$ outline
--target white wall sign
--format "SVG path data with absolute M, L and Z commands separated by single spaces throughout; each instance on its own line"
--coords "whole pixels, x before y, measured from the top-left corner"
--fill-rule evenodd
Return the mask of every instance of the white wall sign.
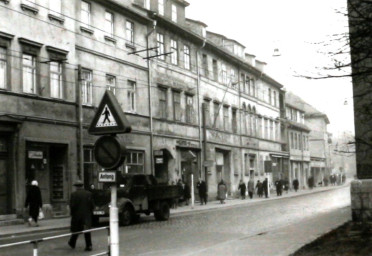
M 28 151 L 28 158 L 31 159 L 43 159 L 43 152 L 41 151 Z
M 99 172 L 98 179 L 99 182 L 116 182 L 116 172 L 110 172 L 104 171 L 106 172 Z

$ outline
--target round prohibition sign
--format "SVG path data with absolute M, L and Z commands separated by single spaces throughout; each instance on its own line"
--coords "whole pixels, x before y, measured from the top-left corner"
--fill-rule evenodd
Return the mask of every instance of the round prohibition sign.
M 94 148 L 94 155 L 97 162 L 100 166 L 106 169 L 113 169 L 119 167 L 123 163 L 124 159 L 123 155 L 125 151 L 125 147 L 120 142 L 117 137 L 113 136 L 106 135 L 99 138 L 96 142 Z

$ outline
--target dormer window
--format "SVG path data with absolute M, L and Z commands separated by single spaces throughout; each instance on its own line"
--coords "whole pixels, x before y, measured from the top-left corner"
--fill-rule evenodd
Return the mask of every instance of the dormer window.
M 150 10 L 150 0 L 144 0 L 144 8 L 145 8 L 149 10 Z
M 173 4 L 172 5 L 172 17 L 171 15 L 172 19 L 173 22 L 177 22 L 177 6 Z
M 159 15 L 165 16 L 164 15 L 164 0 L 158 0 L 158 11 Z
M 204 26 L 202 29 L 202 34 L 203 38 L 206 38 L 207 34 L 206 28 Z
M 235 55 L 239 55 L 239 49 L 237 45 L 235 43 L 233 46 L 233 51 Z

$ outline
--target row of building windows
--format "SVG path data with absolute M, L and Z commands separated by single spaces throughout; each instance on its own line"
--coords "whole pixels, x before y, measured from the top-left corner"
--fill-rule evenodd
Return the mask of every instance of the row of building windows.
M 205 54 L 202 55 L 202 65 L 201 72 L 204 76 L 220 82 L 233 88 L 237 89 L 235 70 L 231 68 L 229 73 L 225 64 L 221 62 L 221 70 L 218 69 L 218 61 L 215 59 L 212 60 L 212 68 L 211 73 L 208 66 L 208 56 Z M 183 45 L 183 48 L 179 49 L 179 44 L 177 40 L 170 38 L 170 49 L 171 53 L 170 58 L 170 62 L 174 65 L 179 65 L 180 61 L 179 56 L 179 51 L 183 51 L 183 67 L 189 71 L 191 68 L 191 62 L 190 47 L 187 45 Z M 253 97 L 258 97 L 257 90 L 254 79 L 242 74 L 241 85 L 241 91 Z M 164 34 L 158 32 L 156 36 L 157 44 L 157 51 L 158 59 L 165 60 L 165 45 Z M 114 18 L 113 13 L 106 11 L 105 14 L 105 31 L 111 35 L 114 33 Z M 134 23 L 127 20 L 125 24 L 125 33 L 127 42 L 134 45 Z M 82 22 L 90 25 L 90 4 L 82 0 L 81 12 Z M 271 92 L 270 87 L 266 93 L 268 94 L 268 103 L 278 108 L 278 97 L 276 91 Z M 164 10 L 164 1 L 158 1 L 158 5 L 159 10 Z M 172 14 L 177 13 L 177 9 L 175 5 L 172 5 Z M 150 3 L 145 2 L 145 8 L 150 9 Z
M 86 69 L 82 69 L 81 77 L 82 81 L 81 80 L 82 86 L 82 104 L 87 105 L 92 105 L 93 95 L 93 71 Z M 136 82 L 131 80 L 126 80 L 126 96 L 125 100 L 126 104 L 126 111 L 132 112 L 136 112 Z M 106 74 L 106 89 L 111 90 L 115 95 L 117 86 L 116 76 L 108 74 Z
M 37 90 L 38 76 L 38 63 L 37 56 L 27 52 L 22 54 L 21 68 L 22 72 L 22 92 L 30 94 L 38 94 Z M 49 61 L 49 75 L 50 97 L 58 99 L 65 99 L 64 93 L 65 89 L 63 85 L 67 82 L 63 80 L 64 64 L 59 61 Z M 93 97 L 93 71 L 86 69 L 82 69 L 81 77 L 82 95 L 82 103 L 85 105 L 92 105 Z M 0 47 L 0 89 L 7 89 L 8 79 L 8 73 L 7 48 L 3 47 Z M 136 81 L 127 80 L 126 89 L 127 94 L 126 98 L 127 108 L 128 111 L 135 111 L 136 101 Z M 114 92 L 115 95 L 117 84 L 116 77 L 107 73 L 106 78 L 106 88 Z
M 91 4 L 90 3 L 85 1 L 81 1 L 80 14 L 80 21 L 84 27 L 85 26 L 90 27 L 92 22 L 91 20 L 92 18 Z M 114 37 L 115 31 L 114 32 L 115 24 L 115 18 L 113 13 L 109 11 L 105 11 L 104 16 L 104 20 L 103 29 L 110 37 Z M 135 41 L 135 27 L 134 23 L 130 20 L 126 19 L 123 28 L 124 26 L 124 31 L 125 39 L 126 43 L 134 47 Z M 122 27 L 121 24 L 120 27 Z
M 248 111 L 244 108 L 241 112 L 241 123 L 242 133 L 250 136 L 271 140 L 280 141 L 280 123 L 271 119 L 266 118 L 258 115 L 254 112 Z M 204 101 L 205 109 L 204 108 L 206 126 L 227 131 L 232 131 L 233 133 L 237 133 L 238 122 L 237 117 L 238 109 L 224 105 L 218 102 L 213 102 L 213 115 L 211 115 L 210 107 L 210 103 L 209 99 Z M 230 117 L 230 108 L 231 110 L 231 120 Z M 222 111 L 222 120 L 220 115 Z
M 81 1 L 81 22 L 86 25 L 91 26 L 91 4 L 85 1 Z M 108 33 L 110 36 L 114 36 L 114 13 L 107 11 L 105 11 L 105 15 L 104 31 Z M 125 33 L 126 39 L 128 43 L 134 44 L 134 24 L 132 21 L 126 20 L 125 25 Z M 173 22 L 177 22 L 177 6 L 173 4 L 171 6 L 172 13 L 171 11 L 171 18 Z M 158 0 L 158 11 L 160 15 L 164 16 L 164 12 L 165 8 L 164 4 L 164 0 Z M 150 9 L 150 0 L 144 0 L 144 6 L 146 9 Z M 61 11 L 59 8 L 59 12 Z
M 307 135 L 301 135 L 301 133 L 295 132 L 289 132 L 290 136 L 289 135 L 290 141 L 290 148 L 292 149 L 305 150 L 309 150 L 309 136 Z
M 170 43 L 171 56 L 170 59 L 171 63 L 175 65 L 179 65 L 179 45 L 177 40 L 171 38 Z M 165 51 L 164 34 L 160 33 L 157 33 L 157 51 L 158 59 L 163 60 L 165 60 Z M 191 69 L 190 48 L 188 45 L 183 45 L 183 67 L 188 70 L 190 70 Z
M 158 7 L 158 14 L 162 16 L 166 15 L 165 14 L 165 1 L 167 0 L 157 0 L 158 4 L 157 9 Z M 171 19 L 173 22 L 177 22 L 178 16 L 177 7 L 175 4 L 171 4 Z M 150 10 L 151 6 L 150 0 L 145 0 L 144 3 L 144 8 Z
M 237 90 L 238 89 L 237 84 L 235 71 L 232 67 L 228 73 L 227 69 L 226 64 L 222 63 L 221 66 L 220 77 L 219 74 L 218 65 L 216 59 L 212 59 L 212 79 L 216 81 L 220 81 L 224 84 L 233 88 Z M 258 98 L 258 91 L 263 89 L 257 88 L 255 79 L 243 73 L 242 72 L 240 80 L 240 91 L 252 97 Z M 273 88 L 268 88 L 266 92 L 262 90 L 262 98 L 265 99 L 266 97 L 266 102 L 272 106 L 279 107 L 279 95 Z M 207 78 L 211 78 L 209 67 L 209 62 L 207 54 L 202 54 L 202 65 L 201 74 Z
M 286 107 L 286 116 L 289 120 L 303 124 L 305 123 L 305 116 L 304 112 L 301 111 L 290 107 Z
M 169 90 L 168 88 L 158 87 L 158 93 L 159 101 L 158 112 L 159 118 L 166 119 L 171 118 L 175 121 L 184 121 L 191 124 L 195 122 L 194 117 L 194 96 L 189 94 L 183 93 L 181 91 L 171 90 L 173 116 L 171 117 L 169 112 L 168 105 L 168 94 Z M 183 111 L 181 105 L 183 99 L 185 102 L 185 116 L 182 115 Z
M 21 55 L 22 85 L 22 92 L 32 94 L 37 94 L 37 85 L 38 63 L 37 56 L 33 54 L 24 51 Z M 50 97 L 54 98 L 63 99 L 63 63 L 59 61 L 50 61 L 49 64 L 50 95 Z M 10 68 L 8 65 L 8 57 L 7 48 L 3 47 L 0 47 L 0 89 L 7 89 L 8 79 L 8 69 Z

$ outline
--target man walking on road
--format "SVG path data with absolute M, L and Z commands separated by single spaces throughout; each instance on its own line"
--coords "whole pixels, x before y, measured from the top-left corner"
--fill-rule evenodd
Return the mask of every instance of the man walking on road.
M 268 188 L 269 190 L 268 178 L 265 178 L 264 182 L 263 180 L 263 184 L 262 186 L 265 194 L 265 198 L 268 198 Z
M 295 191 L 296 193 L 299 187 L 299 182 L 297 178 L 295 178 L 292 183 L 293 187 Z
M 249 180 L 247 185 L 248 189 L 249 198 L 252 199 L 253 197 L 254 192 L 255 188 L 254 186 L 254 182 L 253 178 L 249 178 L 251 179 Z
M 85 229 L 90 229 L 92 221 L 91 218 L 93 209 L 93 205 L 92 194 L 88 191 L 83 188 L 83 182 L 79 180 L 74 183 L 77 190 L 71 194 L 70 202 L 71 220 L 71 232 L 79 232 Z M 92 251 L 92 246 L 91 235 L 88 231 L 88 233 L 84 233 L 86 248 L 85 246 L 85 251 Z M 78 239 L 78 234 L 73 234 L 70 238 L 68 243 L 71 248 L 74 249 L 76 245 L 77 237 Z
M 275 182 L 276 188 L 277 196 L 281 196 L 282 195 L 282 191 L 283 187 L 282 180 L 280 179 Z
M 246 190 L 246 186 L 244 182 L 242 181 L 244 180 L 240 180 L 239 186 L 238 189 L 240 190 L 241 198 L 244 199 L 245 199 Z
M 207 203 L 207 190 L 205 181 L 203 181 L 200 177 L 199 180 L 197 184 L 198 194 L 199 192 L 200 202 L 202 206 L 204 202 L 205 206 Z

